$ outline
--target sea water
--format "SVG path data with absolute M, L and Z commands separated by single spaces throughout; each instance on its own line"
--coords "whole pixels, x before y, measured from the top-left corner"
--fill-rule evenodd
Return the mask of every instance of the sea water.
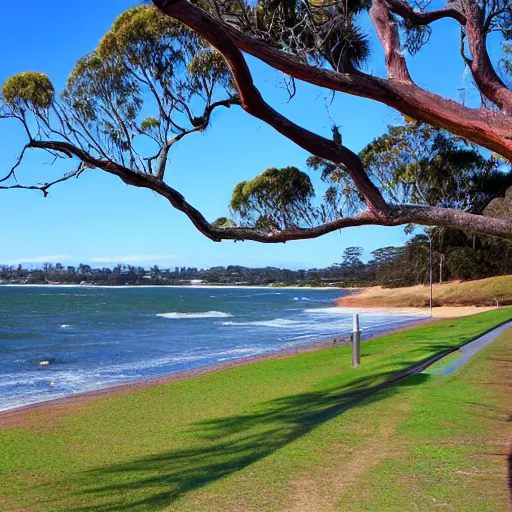
M 118 383 L 154 377 L 240 358 L 255 356 L 306 344 L 313 341 L 347 334 L 351 329 L 354 310 L 336 307 L 334 301 L 347 292 L 337 289 L 146 287 L 22 286 L 4 286 L 0 287 L 0 410 L 48 400 L 84 391 L 101 389 Z M 367 335 L 412 321 L 418 317 L 382 310 L 378 311 L 362 310 L 361 325 Z

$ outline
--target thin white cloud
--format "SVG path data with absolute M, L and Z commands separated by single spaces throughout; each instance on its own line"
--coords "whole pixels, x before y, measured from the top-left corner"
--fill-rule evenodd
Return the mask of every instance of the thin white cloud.
M 90 259 L 91 262 L 96 263 L 139 263 L 144 263 L 158 261 L 164 261 L 175 258 L 175 255 L 171 254 L 132 254 L 134 255 L 129 255 L 113 257 L 95 257 Z
M 70 255 L 66 254 L 55 254 L 53 255 L 48 255 L 32 257 L 22 257 L 14 259 L 8 260 L 1 260 L 0 258 L 0 263 L 8 265 L 22 264 L 43 263 L 48 263 L 46 262 L 54 263 L 59 262 L 70 259 Z

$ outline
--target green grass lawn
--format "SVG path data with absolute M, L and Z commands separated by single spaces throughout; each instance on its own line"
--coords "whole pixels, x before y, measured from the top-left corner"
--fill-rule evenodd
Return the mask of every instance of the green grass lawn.
M 471 493 L 453 490 L 452 485 L 462 474 L 439 484 L 439 475 L 465 466 L 471 454 L 467 446 L 438 445 L 431 454 L 427 440 L 463 438 L 467 429 L 485 439 L 491 427 L 466 411 L 467 401 L 496 407 L 496 394 L 474 389 L 458 377 L 476 366 L 473 361 L 451 376 L 418 374 L 391 385 L 381 386 L 389 377 L 441 352 L 458 346 L 491 327 L 512 317 L 512 309 L 505 308 L 471 317 L 434 323 L 363 343 L 361 368 L 351 369 L 350 347 L 341 347 L 262 362 L 77 405 L 67 415 L 57 416 L 50 409 L 33 414 L 27 426 L 0 429 L 0 510 L 79 511 L 131 511 L 322 510 L 421 510 L 448 500 L 474 501 Z M 446 510 L 498 510 L 488 495 L 481 499 L 486 508 L 450 508 Z M 486 460 L 470 461 L 484 472 L 497 469 Z M 485 379 L 491 369 L 477 368 Z M 487 361 L 480 355 L 474 361 Z M 471 487 L 474 497 L 480 492 Z

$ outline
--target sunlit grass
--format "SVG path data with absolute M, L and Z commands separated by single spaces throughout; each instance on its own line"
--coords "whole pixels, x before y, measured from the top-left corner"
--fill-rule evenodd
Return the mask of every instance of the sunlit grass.
M 56 417 L 50 409 L 31 418 L 27 426 L 0 430 L 0 510 L 76 511 L 239 510 L 283 510 L 292 505 L 304 485 L 302 481 L 328 474 L 333 459 L 338 460 L 338 473 L 350 467 L 350 460 L 357 448 L 368 449 L 368 441 L 378 436 L 383 420 L 391 434 L 416 405 L 397 399 L 401 394 L 427 385 L 432 377 L 425 375 L 414 376 L 396 385 L 381 386 L 392 376 L 440 352 L 457 347 L 484 331 L 512 316 L 512 309 L 505 308 L 471 317 L 425 325 L 363 344 L 361 368 L 351 369 L 350 347 L 334 348 L 276 360 L 270 360 L 121 395 L 103 398 L 72 408 L 66 415 Z M 317 497 L 307 494 L 316 504 L 322 500 L 322 481 L 328 485 L 329 479 L 321 477 Z M 355 479 L 335 492 L 340 495 L 357 483 L 357 473 Z M 369 452 L 378 453 L 377 448 L 370 446 Z M 337 510 L 357 510 L 342 507 Z

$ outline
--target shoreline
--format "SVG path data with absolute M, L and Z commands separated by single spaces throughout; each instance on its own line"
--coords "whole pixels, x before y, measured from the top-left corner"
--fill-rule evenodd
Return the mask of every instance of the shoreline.
M 391 311 L 395 313 L 423 315 L 428 315 L 430 319 L 430 311 L 429 307 L 421 306 L 416 307 L 412 306 L 372 306 L 364 305 L 358 306 L 353 303 L 357 301 L 351 301 L 348 306 L 344 304 L 345 296 L 335 300 L 337 307 L 350 311 L 367 313 L 383 311 Z M 496 306 L 476 306 L 472 305 L 468 306 L 436 306 L 432 308 L 432 319 L 441 319 L 458 318 L 477 314 L 496 309 Z
M 65 284 L 51 283 L 45 284 L 1 283 L 0 287 L 38 287 L 45 288 L 49 287 L 62 288 L 90 288 L 121 289 L 146 288 L 159 288 L 214 289 L 259 289 L 282 290 L 352 290 L 360 290 L 355 288 L 346 288 L 334 286 L 323 286 L 319 287 L 301 286 L 279 286 L 257 285 L 224 285 L 220 284 L 188 285 L 122 285 L 70 284 Z
M 156 377 L 124 382 L 96 390 L 86 391 L 11 408 L 0 411 L 0 429 L 20 427 L 29 425 L 32 414 L 47 413 L 58 416 L 99 398 L 105 398 L 118 395 L 135 393 L 143 389 L 166 384 L 247 365 L 267 360 L 286 358 L 313 351 L 322 350 L 348 345 L 349 342 L 345 335 L 343 339 L 334 344 L 338 337 L 334 337 L 310 342 L 306 344 L 248 357 L 235 359 L 192 369 L 175 372 Z M 404 325 L 383 330 L 367 337 L 363 343 L 379 337 L 411 329 L 419 325 L 435 322 L 435 318 L 428 317 L 414 320 Z

